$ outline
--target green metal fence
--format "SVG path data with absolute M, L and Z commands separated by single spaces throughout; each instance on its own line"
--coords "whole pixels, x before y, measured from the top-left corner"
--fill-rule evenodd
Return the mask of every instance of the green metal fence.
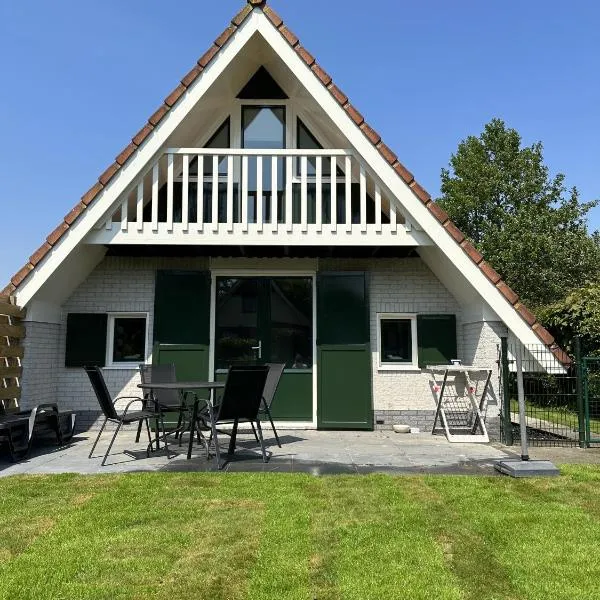
M 521 355 L 525 400 L 526 429 L 529 443 L 533 446 L 586 446 L 586 435 L 584 403 L 584 393 L 582 361 L 577 359 L 568 365 L 561 365 L 545 345 L 531 345 L 511 344 L 503 337 L 499 352 L 501 378 L 500 387 L 502 399 L 501 440 L 508 445 L 519 439 L 520 433 L 516 364 L 517 352 Z M 600 418 L 600 362 L 594 363 L 598 376 L 598 400 L 594 408 Z M 600 426 L 597 437 L 600 443 Z
M 585 443 L 586 447 L 600 444 L 600 357 L 584 357 L 582 364 L 582 370 L 584 405 Z

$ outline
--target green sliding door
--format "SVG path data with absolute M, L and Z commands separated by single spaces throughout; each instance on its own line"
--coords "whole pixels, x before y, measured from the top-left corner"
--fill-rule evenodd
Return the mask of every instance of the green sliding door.
M 286 363 L 286 367 L 272 405 L 273 418 L 277 420 L 300 421 L 311 421 L 313 417 L 313 279 L 309 277 L 217 277 L 216 284 L 215 362 L 218 379 L 224 379 L 228 366 L 238 364 Z
M 317 279 L 318 416 L 319 429 L 373 429 L 373 415 L 371 393 L 371 358 L 367 285 L 366 272 L 343 272 L 339 273 L 321 273 Z

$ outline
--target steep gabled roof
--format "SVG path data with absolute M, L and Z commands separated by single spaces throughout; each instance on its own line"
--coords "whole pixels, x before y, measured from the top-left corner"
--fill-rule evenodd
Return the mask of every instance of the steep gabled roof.
M 203 71 L 215 58 L 223 47 L 251 14 L 254 8 L 259 8 L 281 35 L 312 71 L 314 75 L 342 107 L 354 123 L 415 195 L 427 208 L 460 247 L 533 331 L 542 343 L 548 347 L 559 361 L 565 364 L 571 363 L 569 357 L 555 342 L 554 338 L 519 300 L 518 295 L 503 281 L 499 275 L 449 218 L 446 212 L 432 200 L 431 196 L 416 180 L 413 175 L 399 160 L 396 154 L 383 142 L 382 138 L 367 122 L 363 116 L 350 102 L 348 98 L 316 60 L 314 56 L 300 43 L 299 39 L 284 23 L 281 17 L 263 0 L 246 0 L 247 3 L 180 82 L 116 158 L 114 162 L 101 174 L 97 182 L 90 188 L 39 248 L 31 256 L 28 261 L 11 279 L 3 294 L 13 294 L 93 201 L 144 143 L 153 130 L 157 127 L 190 86 L 200 77 Z

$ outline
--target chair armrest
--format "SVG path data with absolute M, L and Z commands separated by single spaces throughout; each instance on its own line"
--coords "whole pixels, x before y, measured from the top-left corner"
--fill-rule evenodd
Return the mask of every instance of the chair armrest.
M 128 411 L 132 404 L 134 404 L 137 402 L 141 402 L 143 407 L 144 405 L 144 401 L 142 398 L 134 397 L 121 397 L 117 399 L 126 399 L 131 398 L 130 402 L 127 404 L 122 414 L 122 417 L 125 417 Z
M 118 401 L 123 400 L 128 400 L 144 402 L 144 399 L 137 396 L 133 397 L 127 396 L 120 396 L 113 400 L 113 405 L 115 405 Z

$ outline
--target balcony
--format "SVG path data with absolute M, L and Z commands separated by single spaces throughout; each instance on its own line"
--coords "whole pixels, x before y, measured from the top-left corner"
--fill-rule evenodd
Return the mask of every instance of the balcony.
M 180 148 L 166 150 L 134 185 L 118 207 L 88 235 L 86 242 L 94 244 L 167 245 L 300 245 L 304 246 L 343 245 L 379 246 L 384 245 L 416 246 L 428 243 L 424 235 L 407 223 L 379 181 L 350 150 L 277 150 Z

